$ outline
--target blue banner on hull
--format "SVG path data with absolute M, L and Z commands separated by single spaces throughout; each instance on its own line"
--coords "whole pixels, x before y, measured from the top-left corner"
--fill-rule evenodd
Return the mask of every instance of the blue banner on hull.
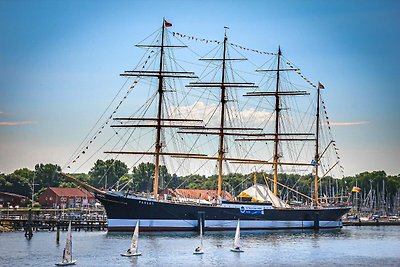
M 264 208 L 262 207 L 246 206 L 241 206 L 240 208 L 240 212 L 243 214 L 250 214 L 254 215 L 259 214 L 264 214 Z

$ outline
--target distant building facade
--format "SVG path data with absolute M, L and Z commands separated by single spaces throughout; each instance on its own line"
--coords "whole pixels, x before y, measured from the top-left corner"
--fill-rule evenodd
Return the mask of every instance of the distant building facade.
M 77 208 L 90 206 L 94 206 L 95 202 L 95 198 L 92 193 L 84 189 L 78 188 L 66 188 L 50 187 L 40 194 L 39 198 L 39 202 L 42 207 L 55 208 Z
M 26 206 L 30 202 L 28 198 L 24 196 L 12 193 L 4 192 L 0 192 L 0 207 L 4 207 L 5 208 L 9 206 L 14 206 L 12 207 L 18 206 L 22 206 L 20 207 Z

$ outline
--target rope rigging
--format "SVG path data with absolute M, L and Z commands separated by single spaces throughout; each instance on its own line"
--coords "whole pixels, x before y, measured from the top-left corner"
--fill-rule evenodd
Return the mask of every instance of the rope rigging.
M 89 157 L 76 169 L 81 168 L 107 145 L 116 140 L 112 148 L 120 152 L 127 148 L 138 151 L 151 152 L 156 143 L 146 140 L 154 136 L 155 128 L 139 128 L 144 125 L 139 121 L 129 122 L 134 129 L 121 128 L 113 129 L 113 135 L 91 155 L 87 155 L 94 142 L 104 131 L 105 127 L 109 125 L 133 91 L 141 91 L 147 85 L 147 100 L 135 112 L 131 113 L 130 118 L 153 118 L 157 111 L 156 77 L 146 77 L 145 73 L 157 68 L 161 51 L 153 46 L 161 44 L 161 33 L 159 28 L 139 43 L 150 41 L 153 47 L 142 47 L 145 51 L 137 66 L 132 70 L 143 71 L 142 76 L 138 75 L 118 103 L 117 98 L 129 82 L 129 76 L 106 109 L 68 160 L 64 167 L 71 169 L 84 155 Z M 216 145 L 218 138 L 210 132 L 206 136 L 182 134 L 176 130 L 179 123 L 167 120 L 177 118 L 188 120 L 199 118 L 203 120 L 201 127 L 215 127 L 219 122 L 221 103 L 217 102 L 221 96 L 217 88 L 192 88 L 179 79 L 163 79 L 162 116 L 161 147 L 164 152 L 177 151 L 209 155 L 213 159 L 217 156 Z M 234 88 L 226 91 L 226 128 L 258 127 L 262 129 L 254 132 L 268 134 L 272 133 L 275 120 L 274 100 L 266 95 L 255 98 L 242 96 L 250 90 L 242 88 Z M 162 68 L 164 76 L 173 73 L 187 73 L 185 70 L 190 64 L 201 68 L 199 77 L 193 78 L 198 83 L 217 83 L 223 68 L 221 62 L 213 60 L 203 60 L 208 57 L 218 59 L 224 53 L 222 41 L 205 39 L 165 30 L 167 46 L 176 40 L 183 46 L 187 46 L 182 40 L 195 41 L 216 46 L 202 56 L 189 46 L 187 50 L 207 64 L 197 64 L 177 58 L 173 49 L 166 49 Z M 258 50 L 227 42 L 226 51 L 227 62 L 225 71 L 227 84 L 247 83 L 254 78 L 258 79 L 254 83 L 258 88 L 254 92 L 262 91 L 273 92 L 276 80 L 277 71 L 258 73 L 252 73 L 234 68 L 232 57 L 238 55 L 242 58 L 248 59 L 244 53 L 251 52 L 263 58 L 264 62 L 259 64 L 249 56 L 248 64 L 259 69 L 276 69 L 278 54 Z M 296 96 L 281 96 L 279 122 L 280 138 L 286 134 L 302 132 L 311 134 L 315 127 L 315 112 L 313 108 L 316 100 L 297 100 Z M 233 131 L 225 131 L 234 134 L 224 136 L 224 157 L 251 158 L 267 161 L 273 160 L 273 145 L 271 141 L 257 142 L 238 142 Z M 289 60 L 282 56 L 282 63 L 299 76 L 293 79 L 286 70 L 280 73 L 280 92 L 289 92 L 295 89 L 309 92 L 319 87 L 312 82 Z M 279 141 L 279 162 L 310 162 L 313 157 L 313 147 L 305 142 L 300 143 Z M 161 155 L 161 162 L 174 168 L 174 173 L 179 174 L 185 172 L 190 173 L 180 186 L 184 185 L 193 175 L 198 174 L 209 166 L 215 166 L 215 160 L 209 159 L 197 165 L 191 165 L 189 158 L 173 158 Z M 334 151 L 335 159 L 327 152 L 321 159 L 321 168 L 324 174 L 336 163 L 341 161 L 335 143 L 331 144 L 332 134 L 326 109 L 325 102 L 321 99 L 323 119 L 321 126 L 327 126 L 328 131 L 321 131 L 321 142 L 330 145 Z M 225 174 L 233 172 L 251 173 L 255 170 L 261 172 L 268 164 L 253 165 L 250 167 L 245 164 L 231 165 L 224 159 Z M 295 171 L 304 175 L 311 171 L 303 166 L 288 166 L 288 172 Z M 145 155 L 136 155 L 128 172 L 132 170 L 138 163 L 143 162 Z M 281 189 L 281 193 L 289 198 L 289 189 Z M 116 105 L 109 116 L 105 116 L 112 105 Z M 170 181 L 164 181 L 163 188 L 171 184 L 172 176 Z M 118 153 L 113 157 L 107 154 L 115 162 L 119 157 Z M 99 184 L 112 167 L 110 166 L 99 182 Z M 128 124 L 128 122 L 116 121 L 121 125 Z M 343 175 L 343 168 L 339 163 L 338 167 Z M 278 164 L 281 171 L 285 171 L 282 164 Z M 250 177 L 244 176 L 242 184 Z M 300 178 L 293 185 L 298 185 Z M 238 184 L 233 190 L 237 190 Z

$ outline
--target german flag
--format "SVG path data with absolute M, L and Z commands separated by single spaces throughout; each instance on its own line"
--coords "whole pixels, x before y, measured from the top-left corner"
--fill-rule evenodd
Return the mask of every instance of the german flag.
M 359 193 L 361 190 L 361 188 L 359 187 L 353 187 L 352 190 L 352 192 Z

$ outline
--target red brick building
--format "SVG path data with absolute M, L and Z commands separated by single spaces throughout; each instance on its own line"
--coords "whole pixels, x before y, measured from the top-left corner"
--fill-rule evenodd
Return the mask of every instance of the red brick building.
M 50 187 L 40 194 L 39 198 L 39 202 L 43 207 L 58 208 L 79 208 L 83 206 L 94 206 L 95 202 L 95 199 L 92 193 L 84 189 L 78 188 L 66 188 Z
M 4 192 L 0 192 L 0 207 L 4 207 L 5 208 L 9 206 L 14 206 L 12 207 L 19 206 L 25 206 L 30 202 L 28 198 L 24 196 L 12 193 Z

